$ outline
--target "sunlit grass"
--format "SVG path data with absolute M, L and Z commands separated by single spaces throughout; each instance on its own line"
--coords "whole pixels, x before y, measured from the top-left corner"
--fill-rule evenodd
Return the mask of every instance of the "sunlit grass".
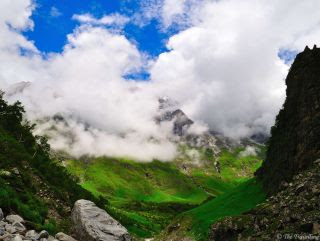
M 199 152 L 208 162 L 203 166 L 194 166 L 185 173 L 178 169 L 175 162 L 166 162 L 154 161 L 146 163 L 140 163 L 125 159 L 117 159 L 104 157 L 88 161 L 70 160 L 67 168 L 72 174 L 80 178 L 82 186 L 97 197 L 102 196 L 109 201 L 107 208 L 110 213 L 127 227 L 130 232 L 140 237 L 150 237 L 155 235 L 165 228 L 174 217 L 185 211 L 201 205 L 184 215 L 192 215 L 194 222 L 191 228 L 203 236 L 213 221 L 225 215 L 232 215 L 252 205 L 249 203 L 234 210 L 227 205 L 232 204 L 221 198 L 231 192 L 227 198 L 243 201 L 241 196 L 235 195 L 246 182 L 261 163 L 263 152 L 256 156 L 241 156 L 240 152 L 245 148 L 238 148 L 232 151 L 224 150 L 217 159 L 213 159 L 206 150 L 200 148 Z M 217 172 L 212 164 L 217 160 L 221 166 L 221 173 Z M 252 185 L 246 184 L 249 192 Z M 218 209 L 219 202 L 225 203 Z

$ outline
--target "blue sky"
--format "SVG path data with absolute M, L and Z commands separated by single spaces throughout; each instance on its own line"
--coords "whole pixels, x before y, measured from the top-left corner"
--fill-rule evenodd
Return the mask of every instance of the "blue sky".
M 79 23 L 71 17 L 77 14 L 84 14 L 89 13 L 97 19 L 109 14 L 118 13 L 131 18 L 136 14 L 142 12 L 141 6 L 147 2 L 146 0 L 112 0 L 102 1 L 94 0 L 68 1 L 68 3 L 62 0 L 36 0 L 36 9 L 31 17 L 35 25 L 33 30 L 23 33 L 28 39 L 33 41 L 38 49 L 44 53 L 55 52 L 60 52 L 65 44 L 67 35 L 73 31 Z M 123 34 L 136 45 L 139 50 L 147 54 L 151 57 L 156 57 L 161 53 L 167 51 L 166 43 L 170 36 L 177 33 L 181 28 L 173 26 L 165 31 L 161 28 L 161 24 L 159 18 L 151 18 L 141 26 L 137 25 L 133 21 L 129 21 L 125 26 L 123 30 Z M 295 57 L 297 52 L 284 49 L 280 49 L 278 55 L 285 63 L 290 64 Z M 130 75 L 129 78 L 136 79 L 147 79 L 149 75 L 145 72 Z
M 24 34 L 29 40 L 33 40 L 38 49 L 43 52 L 61 52 L 62 48 L 66 42 L 66 37 L 79 23 L 71 18 L 75 14 L 84 14 L 89 13 L 97 18 L 114 13 L 119 13 L 126 16 L 131 17 L 138 12 L 141 11 L 141 5 L 142 1 L 130 0 L 121 1 L 117 0 L 100 1 L 94 0 L 68 1 L 68 3 L 62 0 L 37 0 L 36 3 L 37 7 L 32 16 L 35 25 L 33 30 L 25 32 Z M 177 29 L 170 29 L 170 32 L 161 31 L 159 19 L 153 18 L 143 26 L 139 26 L 130 21 L 124 28 L 123 31 L 126 37 L 136 44 L 138 48 L 141 52 L 145 52 L 152 57 L 154 57 L 167 50 L 165 46 L 167 39 L 173 34 L 177 32 Z

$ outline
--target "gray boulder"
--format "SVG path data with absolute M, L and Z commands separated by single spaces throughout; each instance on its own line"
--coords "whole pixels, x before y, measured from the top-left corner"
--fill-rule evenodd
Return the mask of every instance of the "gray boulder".
M 0 236 L 3 236 L 5 234 L 5 230 L 6 231 L 4 226 L 0 226 Z
M 49 236 L 47 240 L 48 241 L 60 241 L 51 236 Z
M 8 221 L 10 223 L 16 223 L 14 222 L 23 223 L 24 221 L 24 219 L 18 215 L 9 215 L 7 216 L 6 217 L 6 221 Z
M 55 237 L 57 240 L 62 241 L 78 241 L 76 240 L 70 236 L 67 235 L 61 232 L 60 232 L 56 234 Z
M 16 232 L 17 231 L 15 227 L 12 227 L 14 226 L 8 223 L 5 225 L 5 229 L 8 233 L 12 234 Z
M 0 221 L 3 220 L 4 216 L 2 209 L 0 207 Z
M 78 200 L 75 204 L 72 213 L 72 218 L 73 230 L 77 239 L 80 241 L 131 241 L 131 237 L 126 229 L 118 222 L 114 219 L 105 211 L 97 207 L 93 202 L 85 200 Z
M 22 236 L 18 235 L 17 235 L 11 240 L 14 241 L 23 241 Z
M 16 232 L 21 233 L 25 232 L 26 230 L 25 226 L 22 224 L 18 222 L 13 223 L 12 225 L 16 230 Z
M 34 239 L 32 240 L 36 239 L 36 238 L 38 234 L 35 230 L 28 230 L 30 231 L 26 232 L 25 237 L 28 239 Z
M 37 240 L 39 240 L 43 238 L 48 238 L 49 237 L 49 233 L 46 231 L 44 230 L 40 232 L 36 237 Z

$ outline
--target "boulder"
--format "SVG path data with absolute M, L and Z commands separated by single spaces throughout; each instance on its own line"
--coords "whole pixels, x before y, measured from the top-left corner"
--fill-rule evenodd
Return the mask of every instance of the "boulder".
M 6 230 L 5 231 L 5 227 L 4 226 L 0 226 L 0 236 L 4 235 Z
M 61 232 L 60 232 L 56 234 L 55 237 L 57 240 L 62 241 L 76 241 L 75 239 L 70 236 L 67 235 Z
M 13 241 L 23 241 L 22 237 L 20 235 L 16 235 L 12 240 Z
M 17 231 L 16 228 L 11 225 L 12 224 L 7 223 L 5 226 L 5 230 L 9 233 L 12 234 L 16 232 Z
M 49 237 L 49 233 L 46 231 L 45 230 L 41 231 L 37 236 L 36 239 L 39 240 L 43 238 L 48 238 Z
M 13 223 L 12 225 L 16 230 L 16 232 L 21 233 L 25 232 L 26 230 L 25 226 L 22 224 L 18 222 Z
M 29 239 L 33 239 L 31 240 L 36 239 L 37 235 L 38 235 L 36 231 L 34 230 L 29 230 L 25 235 L 26 238 Z
M 47 240 L 48 241 L 60 241 L 56 239 L 53 237 L 53 236 L 49 236 Z
M 2 209 L 0 207 L 0 221 L 3 220 L 4 216 Z
M 118 222 L 114 219 L 105 211 L 97 207 L 93 202 L 85 200 L 78 200 L 75 204 L 72 213 L 72 227 L 76 237 L 80 241 L 131 241 L 131 237 L 126 229 Z
M 14 222 L 23 223 L 24 221 L 24 219 L 18 215 L 9 215 L 7 216 L 6 217 L 6 221 L 8 221 L 10 223 L 16 223 Z

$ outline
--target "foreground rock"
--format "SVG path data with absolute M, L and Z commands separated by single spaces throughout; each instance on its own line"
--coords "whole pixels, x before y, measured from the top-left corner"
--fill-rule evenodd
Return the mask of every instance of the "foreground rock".
M 39 233 L 38 233 L 34 230 L 27 230 L 23 223 L 25 223 L 24 219 L 18 215 L 9 215 L 4 218 L 3 212 L 2 211 L 0 207 L 0 241 L 56 241 L 78 241 L 67 235 L 60 233 L 59 232 L 56 236 L 56 240 L 54 237 L 50 236 L 48 232 L 44 230 Z
M 101 209 L 96 206 L 93 202 L 85 200 L 78 200 L 75 204 L 72 213 L 73 232 L 75 233 L 76 238 L 80 241 L 130 241 L 131 238 L 127 230 L 121 224 L 111 217 L 108 213 Z
M 0 222 L 4 217 L 4 215 L 2 209 L 0 207 Z
M 59 233 L 57 233 L 55 237 L 57 240 L 62 241 L 76 241 L 75 239 L 61 232 Z

